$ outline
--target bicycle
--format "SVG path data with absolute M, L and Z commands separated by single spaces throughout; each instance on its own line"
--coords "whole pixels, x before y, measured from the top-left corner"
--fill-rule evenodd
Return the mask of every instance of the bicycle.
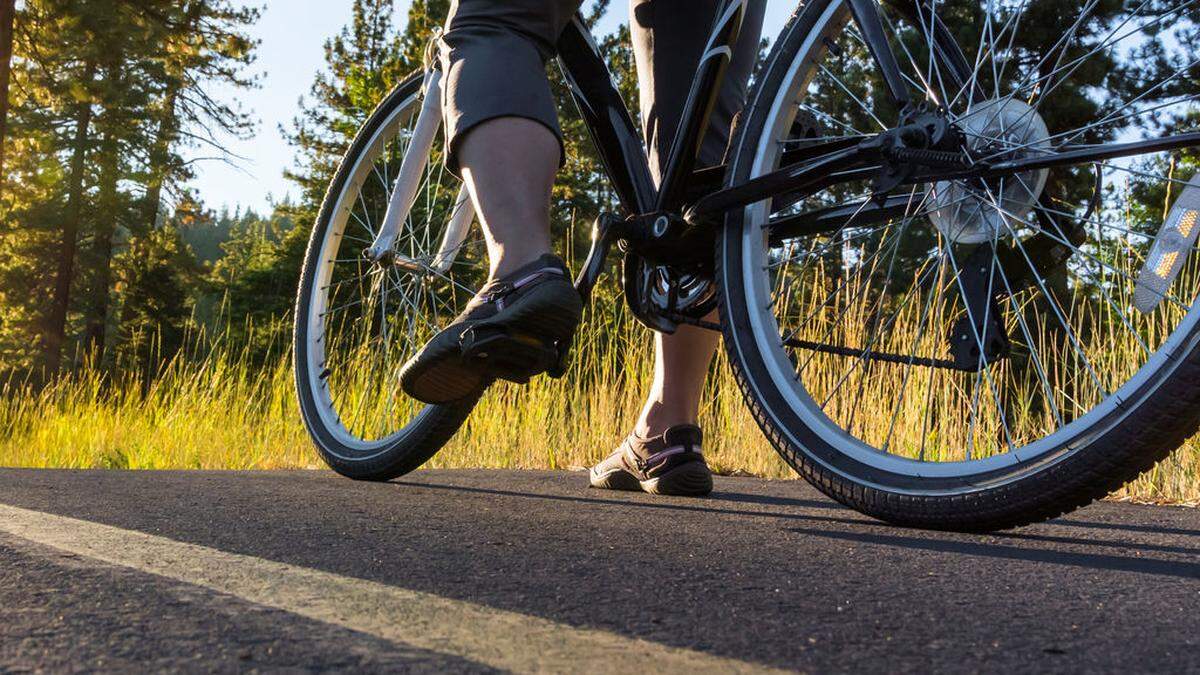
M 938 0 L 809 0 L 791 18 L 759 72 L 722 167 L 693 170 L 696 147 L 740 24 L 743 2 L 729 0 L 713 27 L 661 186 L 651 180 L 640 136 L 584 23 L 577 16 L 559 41 L 559 61 L 621 207 L 596 221 L 591 251 L 575 282 L 587 299 L 617 241 L 622 244 L 624 297 L 641 323 L 666 332 L 686 323 L 721 331 L 735 379 L 762 430 L 791 468 L 833 499 L 884 521 L 916 527 L 980 531 L 1012 527 L 1053 517 L 1101 498 L 1164 458 L 1200 426 L 1200 335 L 1194 243 L 1200 184 L 1161 171 L 1175 154 L 1197 147 L 1193 62 L 1172 76 L 1102 92 L 1095 83 L 1121 54 L 1190 27 L 1189 2 L 1142 2 L 1117 17 L 1088 23 L 1097 2 L 1087 2 L 1062 38 L 1031 59 L 1021 45 L 1029 0 L 958 4 L 951 20 Z M 355 479 L 386 480 L 416 469 L 440 449 L 464 422 L 477 400 L 427 407 L 398 395 L 394 370 L 472 295 L 486 277 L 486 259 L 467 194 L 440 166 L 439 70 L 430 66 L 398 85 L 364 124 L 330 186 L 307 252 L 295 311 L 295 373 L 303 419 L 322 457 L 335 471 Z M 1163 222 L 1130 224 L 1116 190 L 1122 180 L 1140 190 L 1152 179 L 1174 204 Z M 553 376 L 562 376 L 568 345 L 562 345 Z M 702 319 L 719 306 L 719 323 Z

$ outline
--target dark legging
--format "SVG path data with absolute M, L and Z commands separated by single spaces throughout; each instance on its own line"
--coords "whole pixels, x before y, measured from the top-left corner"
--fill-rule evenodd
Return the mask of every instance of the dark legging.
M 554 103 L 545 73 L 545 63 L 554 56 L 557 39 L 583 0 L 454 0 L 439 47 L 444 76 L 444 118 L 448 149 L 447 166 L 457 174 L 456 154 L 458 143 L 474 126 L 492 118 L 515 116 L 540 121 L 562 141 Z M 630 0 L 630 21 L 639 81 L 641 117 L 654 177 L 659 178 L 716 12 L 725 0 Z M 728 142 L 731 122 L 744 103 L 748 80 L 753 69 L 762 28 L 765 0 L 749 0 L 739 39 L 699 157 L 701 165 L 719 164 Z

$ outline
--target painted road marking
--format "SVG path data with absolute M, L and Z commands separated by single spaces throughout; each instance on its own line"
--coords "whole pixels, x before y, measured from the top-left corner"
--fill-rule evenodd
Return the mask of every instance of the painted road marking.
M 771 672 L 763 666 L 622 636 L 608 631 L 580 628 L 537 617 L 297 566 L 223 551 L 135 531 L 0 504 L 0 532 L 73 554 L 210 589 L 262 605 L 422 649 L 455 656 L 497 668 L 517 672 L 607 671 L 612 672 Z

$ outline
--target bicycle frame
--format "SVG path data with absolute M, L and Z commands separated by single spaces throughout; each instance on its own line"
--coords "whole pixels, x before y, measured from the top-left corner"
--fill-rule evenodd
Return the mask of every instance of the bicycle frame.
M 617 195 L 626 220 L 615 237 L 627 239 L 633 251 L 661 242 L 677 241 L 688 234 L 717 227 L 724 213 L 785 194 L 797 200 L 839 183 L 872 178 L 888 165 L 905 162 L 922 170 L 910 171 L 896 185 L 926 184 L 941 180 L 1000 177 L 1028 171 L 1200 145 L 1200 133 L 1187 133 L 1128 143 L 1060 148 L 1046 154 L 990 163 L 977 161 L 968 166 L 920 165 L 921 160 L 894 144 L 904 133 L 903 125 L 857 142 L 833 141 L 810 148 L 785 152 L 780 169 L 737 185 L 724 186 L 725 166 L 694 170 L 698 150 L 740 30 L 746 0 L 730 0 L 723 5 L 710 32 L 659 187 L 650 176 L 642 139 L 582 18 L 577 15 L 564 32 L 558 44 L 560 64 Z M 882 25 L 879 0 L 844 0 L 883 76 L 891 102 L 898 110 L 911 110 L 909 91 Z M 947 26 L 920 0 L 897 0 L 891 4 L 911 16 L 919 15 L 930 24 L 937 57 L 946 63 L 948 73 L 966 75 L 970 69 Z M 772 221 L 773 238 L 831 231 L 839 227 L 839 210 Z M 859 222 L 893 217 L 909 197 L 893 204 L 884 193 L 860 213 Z M 593 250 L 600 260 L 589 259 L 593 284 L 607 250 Z M 959 76 L 958 85 L 967 86 L 968 78 Z M 590 280 L 581 275 L 581 286 Z
M 582 17 L 577 14 L 561 35 L 557 46 L 562 70 L 616 192 L 626 216 L 675 211 L 683 205 L 686 195 L 685 186 L 695 183 L 708 186 L 724 169 L 694 171 L 695 162 L 739 34 L 747 0 L 727 0 L 718 12 L 705 44 L 663 172 L 661 185 L 653 185 L 642 143 L 642 136 L 615 87 L 612 77 Z M 898 62 L 886 39 L 876 0 L 847 0 L 851 11 L 884 75 L 890 98 L 900 109 L 909 106 L 909 96 Z M 748 194 L 756 199 L 742 199 L 743 193 L 738 193 L 738 203 L 719 202 L 720 209 L 749 204 L 771 195 L 760 189 Z M 802 181 L 793 177 L 782 181 L 780 188 L 798 187 Z M 770 189 L 782 180 L 772 179 Z M 827 162 L 812 170 L 825 169 Z
M 561 68 L 613 185 L 626 216 L 678 209 L 682 204 L 687 183 L 690 176 L 740 30 L 747 0 L 727 0 L 718 13 L 702 54 L 663 172 L 661 186 L 652 180 L 640 130 L 633 120 L 614 84 L 613 79 L 582 17 L 577 14 L 561 35 L 557 46 Z
M 660 262 L 686 262 L 687 256 L 697 257 L 690 242 L 711 239 L 726 212 L 770 199 L 795 203 L 835 184 L 876 179 L 877 195 L 866 203 L 832 208 L 774 219 L 767 225 L 772 241 L 835 231 L 852 212 L 860 225 L 889 219 L 904 211 L 910 196 L 891 197 L 888 193 L 896 187 L 956 179 L 984 179 L 1055 167 L 1200 145 L 1200 133 L 1187 133 L 1140 141 L 1093 146 L 1065 146 L 1033 156 L 990 162 L 967 160 L 956 144 L 931 145 L 923 131 L 931 116 L 911 104 L 908 88 L 884 30 L 879 0 L 843 0 L 882 76 L 890 102 L 901 114 L 900 125 L 863 139 L 838 139 L 784 152 L 780 169 L 735 185 L 726 185 L 724 165 L 695 170 L 696 159 L 736 43 L 748 0 L 726 0 L 718 10 L 703 51 L 658 185 L 652 177 L 639 126 L 634 122 L 582 17 L 577 14 L 565 28 L 557 44 L 561 69 L 617 196 L 623 217 L 601 217 L 593 233 L 593 247 L 575 283 L 586 300 L 602 272 L 613 242 L 624 240 L 629 254 Z M 385 219 L 367 255 L 376 261 L 397 255 L 390 248 L 411 205 L 413 189 L 429 154 L 418 149 L 401 169 Z M 961 87 L 970 86 L 969 66 L 948 27 L 920 0 L 885 0 L 896 9 L 929 25 L 936 58 L 943 62 L 950 77 Z M 426 100 L 417 122 L 414 142 L 431 146 L 439 121 L 440 73 L 431 66 L 426 73 Z M 438 267 L 448 264 L 443 253 L 455 250 L 472 217 L 465 190 L 438 257 Z M 639 318 L 656 329 L 673 330 L 672 320 L 649 316 L 627 283 L 626 295 Z

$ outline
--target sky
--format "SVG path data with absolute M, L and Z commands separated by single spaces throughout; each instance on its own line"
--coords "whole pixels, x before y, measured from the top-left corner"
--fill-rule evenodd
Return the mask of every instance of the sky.
M 216 90 L 216 94 L 238 102 L 259 120 L 258 132 L 248 140 L 224 139 L 227 149 L 238 158 L 231 163 L 215 160 L 201 160 L 194 165 L 198 176 L 191 184 L 208 208 L 253 208 L 261 213 L 269 210 L 270 201 L 298 194 L 283 176 L 283 170 L 291 165 L 293 153 L 280 132 L 280 125 L 289 125 L 299 109 L 299 99 L 308 92 L 315 74 L 323 66 L 323 43 L 349 21 L 352 0 L 265 0 L 265 11 L 251 34 L 261 41 L 257 62 L 252 71 L 260 77 L 260 88 L 248 91 Z M 764 35 L 774 38 L 796 6 L 796 0 L 769 0 Z M 626 0 L 614 0 L 608 14 L 597 29 L 598 34 L 611 33 L 617 25 L 628 21 L 628 6 Z M 396 4 L 397 24 L 403 25 L 410 0 L 399 0 Z M 210 149 L 196 149 L 192 157 L 207 157 L 213 154 Z

